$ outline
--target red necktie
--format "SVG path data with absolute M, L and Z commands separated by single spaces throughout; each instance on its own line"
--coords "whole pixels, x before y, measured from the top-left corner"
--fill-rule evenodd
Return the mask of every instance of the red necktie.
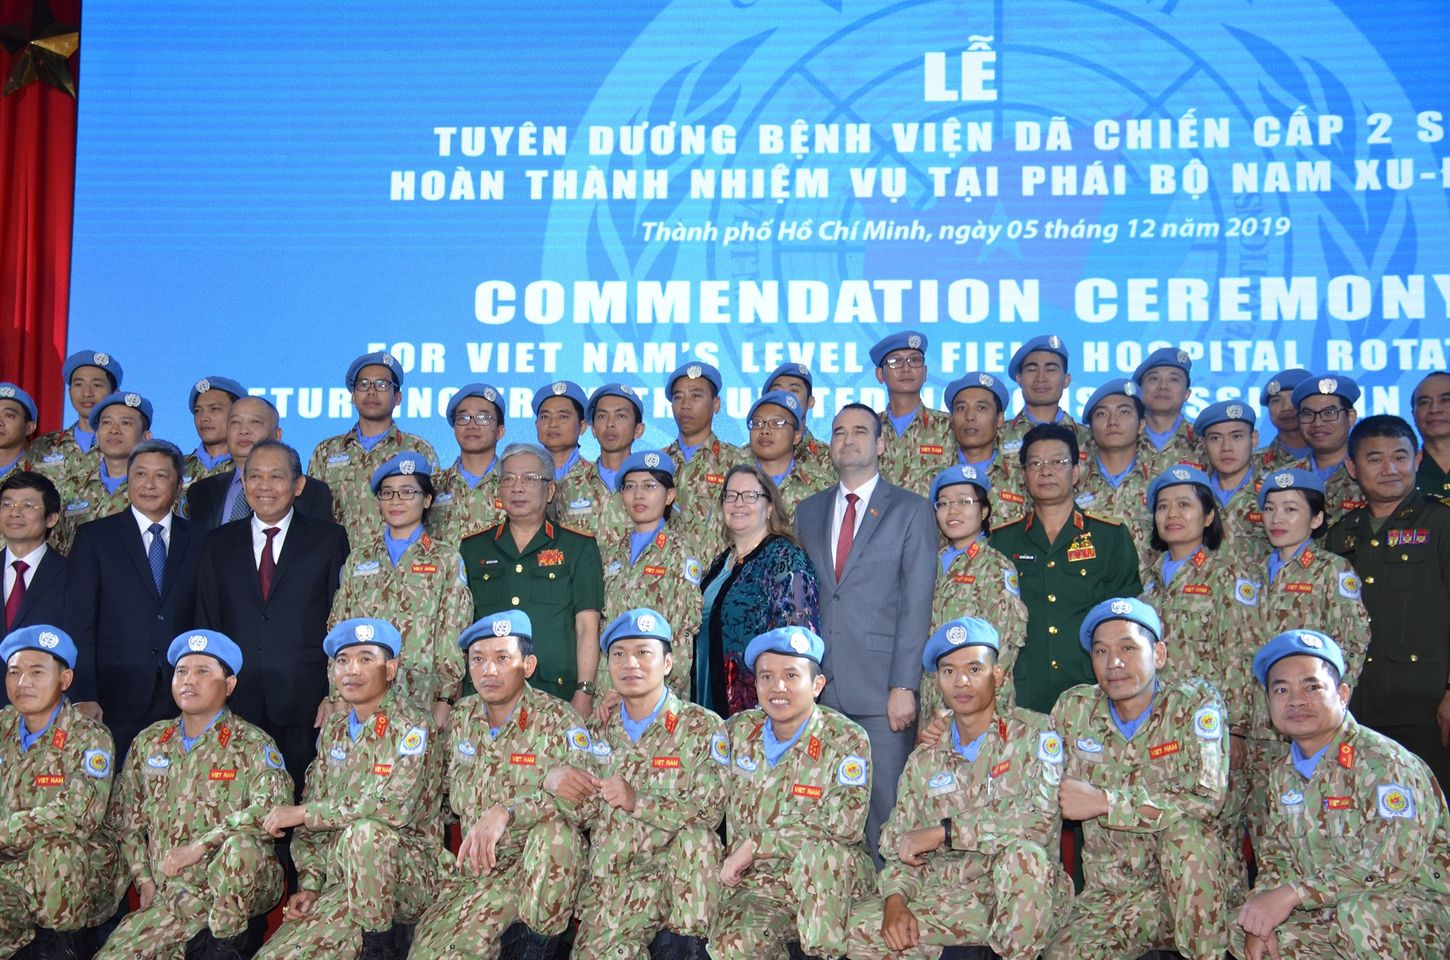
M 24 574 L 30 567 L 25 561 L 16 560 L 11 564 L 17 574 L 11 591 L 5 603 L 5 623 L 7 631 L 13 628 L 19 618 L 19 613 L 25 597 L 26 589 Z
M 273 551 L 274 538 L 281 530 L 277 527 L 268 527 L 263 530 L 266 540 L 263 547 L 258 569 L 261 595 L 264 602 L 268 599 L 271 588 L 276 566 Z
M 836 580 L 840 580 L 853 545 L 856 520 L 856 505 L 860 498 L 855 493 L 847 493 L 846 498 L 847 504 L 843 517 L 836 548 L 835 571 Z

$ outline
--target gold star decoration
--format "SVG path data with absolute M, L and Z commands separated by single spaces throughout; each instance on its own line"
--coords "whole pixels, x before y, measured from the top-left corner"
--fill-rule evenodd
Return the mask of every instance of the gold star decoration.
M 38 79 L 76 98 L 76 86 L 69 59 L 79 46 L 79 25 L 59 23 L 51 10 L 49 0 L 33 0 L 30 11 L 14 22 L 0 25 L 0 44 L 15 60 L 3 88 L 3 95 L 8 96 Z

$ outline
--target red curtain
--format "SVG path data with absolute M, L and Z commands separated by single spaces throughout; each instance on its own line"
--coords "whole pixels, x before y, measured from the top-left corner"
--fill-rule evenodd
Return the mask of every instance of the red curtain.
M 61 91 L 38 80 L 8 96 L 0 97 L 0 380 L 15 382 L 33 395 L 40 409 L 40 432 L 59 427 L 66 410 L 61 368 L 66 342 L 75 161 L 76 101 Z M 81 0 L 51 0 L 51 8 L 59 23 L 80 24 Z M 0 24 L 24 20 L 33 0 L 0 0 Z M 0 51 L 0 84 L 8 77 L 17 56 Z M 77 71 L 78 53 L 71 58 L 72 71 Z

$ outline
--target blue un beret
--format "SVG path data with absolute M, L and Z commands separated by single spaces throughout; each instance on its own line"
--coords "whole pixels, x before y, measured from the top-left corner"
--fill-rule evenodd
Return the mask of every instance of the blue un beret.
M 1361 395 L 1361 390 L 1352 378 L 1342 375 L 1331 375 L 1317 376 L 1312 374 L 1293 388 L 1292 399 L 1293 404 L 1297 409 L 1309 396 L 1324 395 L 1338 396 L 1352 407 Z
M 505 403 L 503 393 L 497 388 L 481 382 L 475 382 L 464 385 L 450 399 L 446 407 L 446 417 L 451 426 L 457 409 L 463 400 L 470 398 L 481 398 L 495 407 L 499 425 L 503 425 L 505 413 Z
M 938 473 L 931 483 L 929 499 L 934 505 L 941 490 L 955 485 L 970 484 L 979 487 L 985 494 L 990 493 L 992 486 L 990 478 L 986 472 L 971 465 L 958 464 L 947 468 Z
M 101 415 L 104 410 L 110 406 L 119 404 L 138 410 L 143 417 L 145 429 L 149 429 L 152 423 L 153 415 L 153 407 L 150 401 L 138 394 L 114 392 L 104 398 L 91 409 L 88 419 L 93 431 L 98 430 Z
M 1055 335 L 1035 337 L 1023 344 L 1013 355 L 1008 366 L 1008 374 L 1013 380 L 1017 380 L 1026 357 L 1032 353 L 1042 351 L 1054 353 L 1061 359 L 1065 373 L 1068 369 L 1069 358 L 1065 344 L 1059 336 Z
M 167 657 L 168 663 L 174 667 L 182 657 L 192 654 L 205 654 L 213 657 L 229 668 L 232 674 L 240 674 L 243 664 L 243 655 L 239 647 L 231 638 L 220 632 L 204 629 L 196 629 L 176 636 L 168 646 Z
M 1138 624 L 1151 632 L 1155 639 L 1161 641 L 1163 631 L 1160 617 L 1152 606 L 1136 598 L 1113 598 L 1099 603 L 1089 611 L 1080 628 L 1080 643 L 1085 651 L 1091 652 L 1093 632 L 1103 623 L 1116 620 L 1124 620 Z
M 1300 383 L 1314 374 L 1304 368 L 1289 368 L 1279 373 L 1265 385 L 1260 394 L 1260 405 L 1267 405 L 1271 398 L 1286 390 L 1292 392 Z
M 656 450 L 636 451 L 625 459 L 616 474 L 615 485 L 616 492 L 622 490 L 625 479 L 629 473 L 641 471 L 653 471 L 662 472 L 673 478 L 676 472 L 673 459 L 666 453 Z
M 532 403 L 533 414 L 537 416 L 544 402 L 553 397 L 564 397 L 574 402 L 577 406 L 581 419 L 584 415 L 588 400 L 582 388 L 578 384 L 571 381 L 561 380 L 541 387 L 535 392 Z
M 398 658 L 403 639 L 396 627 L 388 621 L 374 618 L 350 618 L 337 624 L 324 638 L 323 647 L 325 653 L 330 659 L 342 650 L 357 645 L 375 645 L 390 650 L 390 658 Z
M 649 608 L 635 608 L 620 614 L 606 627 L 600 638 L 601 651 L 607 651 L 616 642 L 623 639 L 648 638 L 659 640 L 668 645 L 673 643 L 672 629 L 667 619 L 659 612 Z
M 415 451 L 403 451 L 384 461 L 371 475 L 370 486 L 375 496 L 380 490 L 382 481 L 388 477 L 400 475 L 412 475 L 431 476 L 431 466 L 425 456 Z
M 1335 666 L 1341 678 L 1345 672 L 1345 664 L 1341 650 L 1334 640 L 1325 634 L 1310 630 L 1298 629 L 1280 633 L 1262 646 L 1254 656 L 1252 666 L 1254 675 L 1260 684 L 1267 688 L 1268 673 L 1274 664 L 1288 656 L 1305 655 L 1317 657 Z
M 722 391 L 722 380 L 720 372 L 717 368 L 710 364 L 697 361 L 692 361 L 678 367 L 671 373 L 666 382 L 666 396 L 672 395 L 674 383 L 680 378 L 697 379 L 703 377 L 711 383 L 717 396 Z
M 1158 494 L 1166 487 L 1182 484 L 1194 484 L 1203 488 L 1213 495 L 1211 480 L 1205 472 L 1188 464 L 1178 464 L 1163 471 L 1150 482 L 1146 497 L 1146 505 L 1150 514 L 1155 510 Z
M 1161 367 L 1175 367 L 1184 373 L 1185 377 L 1191 379 L 1191 370 L 1192 362 L 1187 352 L 1181 349 L 1172 347 L 1164 347 L 1150 353 L 1134 371 L 1132 378 L 1135 382 L 1141 385 L 1143 378 L 1150 370 Z
M 811 629 L 798 626 L 789 626 L 771 630 L 756 636 L 747 646 L 744 657 L 745 668 L 753 673 L 759 656 L 764 653 L 776 653 L 794 657 L 803 657 L 811 660 L 819 665 L 824 655 L 824 640 Z
M 24 650 L 38 650 L 52 655 L 65 662 L 68 668 L 74 669 L 77 658 L 77 649 L 73 640 L 67 632 L 57 626 L 45 624 L 39 624 L 19 628 L 8 634 L 0 644 L 0 662 L 8 663 L 13 655 Z
M 1258 504 L 1261 512 L 1264 508 L 1267 497 L 1272 492 L 1294 489 L 1319 492 L 1322 496 L 1325 491 L 1324 482 L 1312 471 L 1290 468 L 1276 471 L 1264 478 L 1258 492 Z
M 802 411 L 800 401 L 795 395 L 783 390 L 772 390 L 765 393 L 753 403 L 748 412 L 747 420 L 754 417 L 756 412 L 761 405 L 773 404 L 786 409 L 795 420 L 797 428 L 801 427 L 802 417 Z
M 795 377 L 804 381 L 809 392 L 813 392 L 813 376 L 809 368 L 804 364 L 793 362 L 788 362 L 780 365 L 769 375 L 764 385 L 767 391 L 773 390 L 773 385 L 777 379 L 783 376 Z
M 106 353 L 87 350 L 83 350 L 70 354 L 63 363 L 63 378 L 68 384 L 74 371 L 81 366 L 94 366 L 104 371 L 112 379 L 113 390 L 119 390 L 123 377 L 122 365 L 113 357 Z
M 889 354 L 902 349 L 914 349 L 924 353 L 928 346 L 928 340 L 926 336 L 916 331 L 908 330 L 893 334 L 877 342 L 869 351 L 870 358 L 876 367 L 881 367 Z
M 610 383 L 599 387 L 590 395 L 586 410 L 586 418 L 592 420 L 598 403 L 602 398 L 613 397 L 624 399 L 631 403 L 635 408 L 637 420 L 644 422 L 644 409 L 642 401 L 637 393 L 622 383 Z
M 372 365 L 379 365 L 387 368 L 396 387 L 401 387 L 403 380 L 403 373 L 399 362 L 390 354 L 384 351 L 378 351 L 362 355 L 355 359 L 348 367 L 345 380 L 346 387 L 351 390 L 359 376 L 360 372 L 364 367 Z
M 938 662 L 942 657 L 958 648 L 973 645 L 987 646 L 1000 653 L 1000 636 L 995 627 L 984 619 L 973 617 L 965 617 L 951 620 L 941 626 L 929 639 L 924 649 L 922 662 L 924 671 L 936 671 Z
M 1201 437 L 1206 429 L 1221 424 L 1231 422 L 1243 422 L 1253 427 L 1256 423 L 1256 413 L 1250 405 L 1241 400 L 1228 400 L 1212 404 L 1200 412 L 1193 425 L 1195 430 Z
M 237 381 L 231 378 L 219 376 L 203 377 L 193 385 L 189 393 L 188 409 L 194 411 L 199 397 L 210 390 L 217 389 L 229 394 L 235 400 L 247 395 L 247 390 Z
M 525 611 L 517 609 L 511 609 L 486 616 L 474 622 L 461 633 L 457 641 L 460 648 L 466 650 L 477 640 L 487 637 L 500 637 L 515 636 L 531 642 L 533 637 L 531 620 Z
M 983 372 L 969 372 L 948 384 L 944 394 L 944 403 L 949 413 L 958 394 L 965 389 L 974 388 L 986 389 L 992 393 L 998 401 L 999 411 L 1005 413 L 1010 403 L 1010 394 L 1006 385 L 999 377 Z
M 1107 381 L 1093 392 L 1083 410 L 1083 422 L 1090 422 L 1095 406 L 1110 396 L 1120 395 L 1140 400 L 1141 389 L 1132 379 L 1118 378 Z
M 6 382 L 0 382 L 0 400 L 11 400 L 20 404 L 26 411 L 30 420 L 35 422 L 38 418 L 38 409 L 32 397 L 24 390 L 14 383 Z

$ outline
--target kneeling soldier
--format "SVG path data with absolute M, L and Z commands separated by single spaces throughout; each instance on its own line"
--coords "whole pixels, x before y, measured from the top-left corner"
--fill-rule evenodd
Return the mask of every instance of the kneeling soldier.
M 1160 681 L 1157 674 L 1168 662 L 1160 619 L 1152 607 L 1136 599 L 1118 598 L 1100 603 L 1088 612 L 1080 630 L 1080 642 L 1090 655 L 1097 684 L 1076 686 L 1062 693 L 1052 716 L 1066 746 L 1066 765 L 1058 796 L 1063 818 L 1083 821 L 1085 888 L 1075 901 L 1073 914 L 1045 954 L 1048 960 L 1105 960 L 1136 957 L 1151 949 L 1173 949 L 1191 960 L 1222 960 L 1227 944 L 1227 857 L 1215 819 L 1227 797 L 1228 758 L 1223 725 L 1224 705 L 1217 691 L 1202 680 Z
M 497 960 L 502 932 L 517 919 L 525 922 L 539 939 L 560 934 L 572 917 L 584 854 L 578 809 L 543 790 L 545 772 L 568 763 L 571 754 L 588 757 L 589 739 L 576 714 L 565 702 L 534 690 L 526 682 L 538 666 L 532 651 L 532 626 L 526 612 L 514 609 L 480 619 L 459 636 L 476 694 L 464 698 L 455 706 L 448 735 L 447 784 L 450 805 L 466 831 L 456 858 L 443 854 L 444 889 L 417 929 L 410 956 L 415 960 Z M 551 944 L 535 942 L 539 953 L 549 953 Z
M 589 741 L 589 756 L 549 772 L 545 789 L 571 803 L 582 805 L 591 834 L 589 872 L 578 901 L 579 928 L 572 955 L 577 960 L 643 960 L 655 935 L 663 928 L 690 937 L 705 937 L 717 901 L 720 845 L 716 832 L 725 798 L 721 764 L 710 758 L 723 738 L 723 723 L 713 712 L 681 700 L 664 685 L 672 664 L 670 624 L 658 612 L 643 607 L 622 613 L 606 629 L 600 640 L 621 703 L 588 733 L 578 732 L 579 742 Z
M 296 826 L 291 847 L 301 890 L 287 900 L 284 925 L 257 956 L 266 960 L 346 960 L 357 956 L 360 930 L 362 960 L 395 960 L 391 931 L 395 919 L 416 920 L 432 902 L 434 867 L 440 845 L 438 807 L 438 766 L 429 760 L 429 713 L 398 701 L 391 691 L 403 639 L 393 625 L 383 620 L 360 618 L 341 621 L 327 634 L 322 647 L 333 663 L 333 679 L 349 709 L 330 716 L 319 734 L 317 757 L 307 771 L 302 805 L 280 805 L 266 815 L 262 825 L 275 837 Z
M 923 652 L 923 670 L 932 673 L 953 719 L 950 735 L 918 747 L 908 761 L 900 783 L 897 803 L 882 832 L 882 853 L 887 862 L 880 878 L 880 896 L 859 902 L 852 911 L 849 955 L 860 960 L 903 956 L 934 958 L 948 945 L 986 945 L 1007 960 L 1030 960 L 1038 955 L 1071 909 L 1072 885 L 1055 851 L 1062 831 L 1057 799 L 1063 768 L 1062 742 L 1046 716 L 1019 708 L 996 708 L 997 689 L 1006 679 L 997 658 L 1001 642 L 996 628 L 978 617 L 950 620 L 935 632 Z
M 752 639 L 745 652 L 745 667 L 754 674 L 759 707 L 737 714 L 728 722 L 729 746 L 722 739 L 711 747 L 715 762 L 728 766 L 727 835 L 732 848 L 720 872 L 726 891 L 710 935 L 709 953 L 717 960 L 763 960 L 781 955 L 786 941 L 799 940 L 803 954 L 835 957 L 845 953 L 847 923 L 852 901 L 874 890 L 875 870 L 863 838 L 870 797 L 869 741 L 864 730 L 845 716 L 814 702 L 827 682 L 820 668 L 825 642 L 813 632 L 800 626 L 775 629 Z
M 51 625 L 34 625 L 11 632 L 0 644 L 0 657 L 6 664 L 5 687 L 11 704 L 0 711 L 0 958 L 8 958 L 30 943 L 26 956 L 43 960 L 67 960 L 75 956 L 68 932 L 104 922 L 115 909 L 125 888 L 118 850 L 104 823 L 112 778 L 112 735 L 102 726 L 76 710 L 64 696 L 73 679 L 77 648 L 67 633 Z
M 148 960 L 183 956 L 213 960 L 240 960 L 249 918 L 268 912 L 280 899 L 285 888 L 272 837 L 262 828 L 262 818 L 274 807 L 293 798 L 293 783 L 272 738 L 230 712 L 226 705 L 243 665 L 242 652 L 228 636 L 207 629 L 177 635 L 167 652 L 173 668 L 172 693 L 182 717 L 146 727 L 134 741 L 110 805 L 109 824 L 119 840 L 131 880 L 138 890 L 141 909 L 126 916 L 98 956 L 102 960 Z
M 1365 957 L 1442 958 L 1450 954 L 1450 820 L 1444 795 L 1425 763 L 1396 742 L 1358 724 L 1347 708 L 1351 689 L 1341 681 L 1346 665 L 1339 646 L 1325 634 L 1296 629 L 1276 636 L 1255 655 L 1252 670 L 1266 690 L 1273 725 L 1293 743 L 1271 768 L 1255 892 L 1244 905 L 1233 933 L 1233 953 L 1244 960 L 1268 957 L 1361 958 Z

